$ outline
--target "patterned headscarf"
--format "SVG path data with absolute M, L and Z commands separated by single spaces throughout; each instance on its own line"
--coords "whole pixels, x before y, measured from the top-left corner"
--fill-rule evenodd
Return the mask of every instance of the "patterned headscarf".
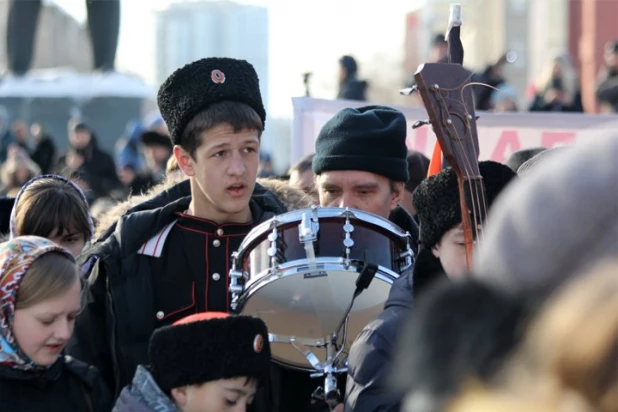
M 20 198 L 28 186 L 29 186 L 34 182 L 43 179 L 53 179 L 61 181 L 71 185 L 77 192 L 87 206 L 88 202 L 82 190 L 72 181 L 62 176 L 50 174 L 38 176 L 30 180 L 22 186 L 16 197 L 10 218 L 10 234 L 9 239 L 12 239 L 18 236 L 15 227 L 15 221 L 16 209 L 19 202 Z M 90 230 L 90 235 L 86 242 L 86 246 L 89 244 L 95 232 L 94 223 L 89 213 L 87 216 Z
M 16 369 L 26 370 L 38 368 L 20 348 L 13 334 L 12 330 L 17 294 L 22 278 L 35 260 L 45 254 L 52 252 L 62 253 L 72 260 L 73 256 L 66 250 L 47 239 L 35 236 L 21 236 L 0 244 L 0 365 L 9 366 Z

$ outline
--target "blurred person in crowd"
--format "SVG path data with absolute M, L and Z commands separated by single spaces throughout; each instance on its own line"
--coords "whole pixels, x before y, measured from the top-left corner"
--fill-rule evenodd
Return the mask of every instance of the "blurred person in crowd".
M 534 99 L 529 108 L 530 111 L 557 112 L 583 112 L 583 107 L 581 98 L 580 83 L 576 70 L 571 61 L 569 55 L 561 55 L 551 60 L 551 61 L 535 84 L 535 94 Z
M 268 153 L 261 152 L 259 158 L 260 158 L 259 162 L 258 177 L 262 177 L 262 178 L 275 176 L 274 168 L 273 165 L 272 156 Z
M 519 150 L 511 154 L 506 161 L 505 164 L 510 167 L 513 171 L 517 173 L 520 167 L 526 162 L 547 149 L 543 147 L 536 147 L 534 148 L 528 148 Z
M 406 412 L 442 412 L 460 392 L 465 390 L 469 380 L 489 384 L 497 378 L 513 356 L 524 336 L 532 311 L 521 297 L 511 295 L 506 292 L 486 285 L 474 279 L 461 279 L 454 281 L 443 281 L 435 285 L 415 303 L 415 310 L 406 318 L 393 358 L 392 389 L 391 396 L 398 396 L 402 401 L 402 410 Z
M 493 382 L 480 382 L 472 377 L 466 381 L 463 392 L 447 407 L 446 412 L 492 412 L 496 411 L 513 412 L 525 411 L 540 412 L 568 411 L 587 412 L 613 412 L 618 410 L 618 369 L 616 363 L 618 348 L 618 283 L 616 279 L 617 259 L 600 261 L 589 271 L 582 274 L 558 289 L 541 308 L 538 315 L 527 330 L 524 342 Z
M 27 411 L 31 412 L 72 411 L 108 412 L 112 406 L 112 400 L 109 393 L 96 369 L 64 354 L 64 350 L 73 332 L 75 319 L 82 307 L 80 275 L 74 258 L 67 250 L 44 238 L 33 236 L 21 236 L 0 244 L 0 301 L 2 305 L 0 312 L 0 411 Z
M 15 145 L 9 149 L 9 153 L 6 162 L 2 165 L 2 169 L 0 173 L 0 178 L 3 187 L 2 192 L 4 196 L 15 197 L 22 186 L 31 179 L 40 174 L 40 169 L 19 146 Z
M 358 80 L 358 66 L 356 60 L 351 56 L 345 55 L 339 61 L 339 91 L 336 99 L 363 101 L 366 101 L 366 91 L 368 84 L 365 80 Z
M 149 347 L 149 365 L 139 365 L 130 385 L 123 389 L 112 412 L 160 411 L 179 412 L 246 412 L 253 401 L 259 386 L 269 379 L 271 359 L 271 353 L 267 328 L 262 320 L 247 316 L 231 316 L 226 313 L 206 312 L 188 316 L 171 325 L 156 330 L 151 337 Z
M 433 38 L 429 59 L 428 63 L 448 63 L 448 43 L 445 38 L 445 34 L 436 34 Z
M 518 111 L 517 100 L 517 94 L 514 88 L 507 84 L 503 84 L 499 86 L 493 92 L 490 99 L 490 107 L 493 112 L 514 112 Z
M 134 120 L 129 121 L 125 127 L 123 135 L 115 144 L 115 154 L 114 158 L 116 166 L 121 169 L 121 165 L 131 165 L 137 172 L 142 171 L 144 160 L 140 145 L 140 138 L 144 130 L 144 128 L 140 120 Z
M 147 131 L 148 130 L 154 131 L 160 134 L 169 136 L 169 130 L 163 118 L 159 112 L 156 112 L 147 117 L 145 123 Z
M 583 403 L 600 412 L 609 412 L 618 410 L 618 369 L 616 365 L 618 353 L 618 280 L 616 276 L 618 258 L 612 257 L 598 262 L 590 269 L 563 286 L 547 301 L 537 319 L 530 329 L 526 342 L 521 351 L 520 356 L 513 360 L 513 367 L 528 374 L 527 382 L 530 386 L 517 395 L 524 396 L 539 390 L 559 391 L 567 400 L 569 394 L 579 396 Z
M 471 78 L 471 82 L 480 83 L 490 86 L 476 85 L 473 88 L 475 96 L 475 109 L 480 110 L 487 111 L 492 109 L 491 102 L 492 97 L 495 92 L 494 88 L 498 88 L 506 84 L 505 74 L 504 73 L 506 65 L 508 62 L 505 54 L 494 63 L 487 65 L 484 71 L 479 73 L 474 73 Z
M 10 239 L 20 236 L 32 235 L 47 238 L 70 251 L 77 258 L 85 246 L 89 244 L 94 234 L 94 224 L 89 212 L 88 203 L 84 194 L 76 184 L 62 176 L 50 175 L 43 175 L 36 177 L 24 184 L 16 197 L 10 217 Z
M 601 71 L 598 82 L 596 92 L 596 96 L 601 106 L 601 111 L 605 113 L 614 113 L 618 112 L 618 40 L 612 42 L 608 42 L 605 47 L 605 52 L 604 56 L 605 62 L 605 68 Z
M 145 192 L 156 183 L 150 175 L 138 171 L 135 165 L 128 163 L 124 164 L 119 164 L 117 171 L 118 177 L 124 188 L 121 198 L 125 198 L 131 194 L 140 194 Z
M 529 162 L 539 158 L 543 159 L 511 186 L 497 202 L 484 228 L 483 242 L 479 245 L 474 264 L 474 275 L 516 293 L 527 293 L 542 298 L 551 294 L 567 280 L 584 272 L 601 260 L 618 257 L 618 198 L 615 193 L 618 186 L 618 136 L 606 137 L 600 136 L 575 145 L 547 150 L 532 158 Z
M 84 123 L 76 123 L 70 128 L 69 139 L 69 149 L 66 154 L 59 159 L 56 170 L 68 177 L 78 176 L 86 183 L 91 192 L 91 199 L 107 196 L 114 190 L 119 189 L 121 185 L 116 172 L 116 168 L 112 157 L 98 147 L 97 139 L 93 131 Z
M 346 412 L 385 411 L 398 411 L 402 400 L 402 394 L 390 392 L 388 382 L 393 366 L 393 351 L 405 319 L 412 312 L 414 300 L 422 297 L 435 282 L 446 277 L 457 279 L 463 277 L 467 269 L 463 231 L 461 227 L 461 214 L 457 178 L 453 169 L 449 167 L 438 174 L 421 181 L 413 194 L 413 201 L 420 224 L 419 244 L 412 272 L 407 276 L 402 276 L 394 282 L 383 312 L 360 333 L 350 350 L 348 382 L 346 394 Z M 492 161 L 485 161 L 478 164 L 485 184 L 487 199 L 487 206 L 491 207 L 494 200 L 515 175 L 508 167 Z
M 317 196 L 317 192 L 315 188 L 314 175 L 312 169 L 312 162 L 315 154 L 309 154 L 296 163 L 289 171 L 289 183 L 291 186 L 301 190 L 311 197 L 315 199 L 315 204 L 319 203 Z
M 421 153 L 416 151 L 409 151 L 407 159 L 409 179 L 405 185 L 405 189 L 403 197 L 400 204 L 404 208 L 414 217 L 416 214 L 416 210 L 414 207 L 412 195 L 416 188 L 427 176 L 429 165 L 429 159 Z
M 16 140 L 15 143 L 18 145 L 29 155 L 31 154 L 31 149 L 29 139 L 30 137 L 29 132 L 29 128 L 27 124 L 23 119 L 17 119 L 12 122 L 11 126 L 11 130 Z
M 165 171 L 167 162 L 172 154 L 173 147 L 169 135 L 160 133 L 156 131 L 146 130 L 148 131 L 143 132 L 140 138 L 141 141 L 149 177 L 155 184 L 161 183 L 165 178 Z
M 4 163 L 7 159 L 10 146 L 14 144 L 16 140 L 14 135 L 12 134 L 9 126 L 10 118 L 9 114 L 7 110 L 4 106 L 0 106 L 0 163 Z
M 431 42 L 429 55 L 427 63 L 448 63 L 448 43 L 445 38 L 445 34 L 435 34 Z M 415 67 L 413 73 L 408 74 L 406 87 L 410 88 L 416 85 L 416 81 L 414 77 L 414 72 L 418 69 Z M 422 101 L 419 93 L 414 93 L 409 96 L 417 105 L 422 105 Z
M 42 124 L 38 123 L 34 123 L 31 127 L 31 133 L 34 139 L 35 144 L 35 148 L 31 156 L 32 160 L 37 163 L 41 170 L 42 175 L 50 172 L 56 161 L 56 146 L 52 138 L 47 132 Z

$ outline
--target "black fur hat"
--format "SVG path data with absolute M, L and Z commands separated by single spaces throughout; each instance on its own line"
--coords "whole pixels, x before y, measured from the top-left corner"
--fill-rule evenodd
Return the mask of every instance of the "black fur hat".
M 165 391 L 184 386 L 204 383 L 217 380 L 241 377 L 255 378 L 262 382 L 269 377 L 271 355 L 267 329 L 262 320 L 247 316 L 230 316 L 218 318 L 207 318 L 207 314 L 196 314 L 169 326 L 163 327 L 155 331 L 151 338 L 149 349 L 150 371 L 160 388 Z
M 177 145 L 181 143 L 181 139 L 184 129 L 193 117 L 213 104 L 224 101 L 235 101 L 245 103 L 255 110 L 264 125 L 266 116 L 259 87 L 259 79 L 253 66 L 246 61 L 228 58 L 205 58 L 186 65 L 170 75 L 160 88 L 158 94 L 158 105 L 162 116 L 168 127 L 173 144 Z
M 155 131 L 146 131 L 140 135 L 140 142 L 146 146 L 162 146 L 167 147 L 171 149 L 172 148 L 172 144 L 170 140 L 169 136 L 159 133 Z
M 424 180 L 413 193 L 413 201 L 420 224 L 420 243 L 428 250 L 438 243 L 444 234 L 462 221 L 459 197 L 457 177 L 455 171 L 449 167 L 439 173 Z M 492 161 L 479 161 L 479 167 L 486 191 L 487 206 L 490 207 L 501 191 L 517 175 L 508 166 Z

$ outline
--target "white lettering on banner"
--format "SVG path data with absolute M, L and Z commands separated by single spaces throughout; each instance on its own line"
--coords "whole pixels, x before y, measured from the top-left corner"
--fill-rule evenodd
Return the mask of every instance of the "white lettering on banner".
M 549 148 L 569 144 L 585 139 L 609 133 L 618 134 L 618 115 L 596 115 L 553 113 L 491 113 L 479 112 L 477 124 L 480 149 L 480 159 L 488 159 L 503 162 L 514 152 L 521 149 L 535 147 L 544 147 Z M 323 100 L 304 97 L 293 98 L 294 114 L 293 134 L 291 148 L 291 165 L 314 151 L 315 140 L 322 126 L 340 110 L 347 107 L 359 107 L 373 103 L 337 100 Z M 411 149 L 419 151 L 430 157 L 436 141 L 435 135 L 428 125 L 412 130 L 412 125 L 418 120 L 426 120 L 428 117 L 424 108 L 412 107 L 392 106 L 404 113 L 408 122 L 407 146 Z

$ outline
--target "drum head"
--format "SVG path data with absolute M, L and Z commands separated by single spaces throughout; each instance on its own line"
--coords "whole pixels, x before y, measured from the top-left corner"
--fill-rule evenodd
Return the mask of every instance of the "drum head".
M 262 277 L 260 281 L 249 286 L 240 304 L 242 314 L 261 318 L 266 324 L 270 333 L 280 336 L 292 336 L 304 340 L 323 341 L 335 332 L 352 298 L 358 273 L 355 268 L 346 269 L 339 263 L 331 264 L 320 264 L 317 274 L 315 268 L 310 269 L 306 266 L 288 269 L 284 272 Z M 356 299 L 350 315 L 347 330 L 347 337 L 344 352 L 347 353 L 354 340 L 361 330 L 382 311 L 393 281 L 398 276 L 380 268 L 369 287 Z M 272 356 L 275 361 L 292 368 L 310 371 L 314 369 L 307 360 L 293 345 L 275 342 L 271 344 Z M 327 359 L 326 348 L 307 347 L 322 361 Z M 343 329 L 339 341 L 343 340 Z

